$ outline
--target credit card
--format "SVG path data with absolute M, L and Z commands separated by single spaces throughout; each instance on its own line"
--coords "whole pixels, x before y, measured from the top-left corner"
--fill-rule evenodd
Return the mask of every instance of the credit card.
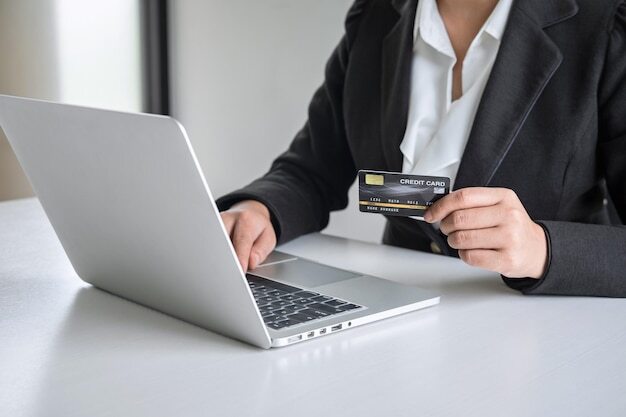
M 395 216 L 409 216 L 423 220 L 423 216 L 427 208 L 450 192 L 450 179 L 446 177 L 422 176 L 380 171 L 360 170 L 358 174 L 359 182 L 359 208 L 361 212 L 374 213 Z

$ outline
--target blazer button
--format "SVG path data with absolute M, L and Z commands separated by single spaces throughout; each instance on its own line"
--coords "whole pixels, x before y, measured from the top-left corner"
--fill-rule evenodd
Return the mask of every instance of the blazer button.
M 435 242 L 431 242 L 430 245 L 431 252 L 437 254 L 441 254 L 442 252 L 441 248 Z

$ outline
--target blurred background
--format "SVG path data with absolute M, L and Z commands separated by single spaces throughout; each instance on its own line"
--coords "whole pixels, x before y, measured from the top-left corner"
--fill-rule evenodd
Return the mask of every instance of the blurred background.
M 309 99 L 322 81 L 325 62 L 342 35 L 344 15 L 353 0 L 0 0 L 0 93 L 124 111 L 168 114 L 180 120 L 186 128 L 210 187 L 216 197 L 248 183 L 268 170 L 274 157 L 284 150 L 304 123 Z M 382 217 L 358 213 L 356 190 L 354 186 L 350 192 L 350 206 L 342 212 L 333 213 L 327 233 L 375 242 L 380 241 L 384 221 Z M 32 196 L 32 191 L 6 140 L 0 131 L 0 201 Z

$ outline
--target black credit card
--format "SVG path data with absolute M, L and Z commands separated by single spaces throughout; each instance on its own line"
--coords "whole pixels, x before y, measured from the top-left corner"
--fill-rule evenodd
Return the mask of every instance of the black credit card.
M 408 216 L 422 219 L 427 208 L 450 192 L 450 179 L 446 177 L 440 177 L 413 175 L 380 171 L 366 170 L 360 170 L 358 174 L 359 182 L 359 208 L 361 212 L 373 213 L 396 216 Z

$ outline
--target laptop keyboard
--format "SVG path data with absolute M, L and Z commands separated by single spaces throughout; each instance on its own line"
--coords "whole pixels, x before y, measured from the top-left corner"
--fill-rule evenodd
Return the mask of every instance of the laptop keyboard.
M 363 308 L 362 306 L 340 299 L 288 285 L 246 273 L 247 279 L 264 321 L 268 327 L 277 330 L 342 313 L 348 311 Z

